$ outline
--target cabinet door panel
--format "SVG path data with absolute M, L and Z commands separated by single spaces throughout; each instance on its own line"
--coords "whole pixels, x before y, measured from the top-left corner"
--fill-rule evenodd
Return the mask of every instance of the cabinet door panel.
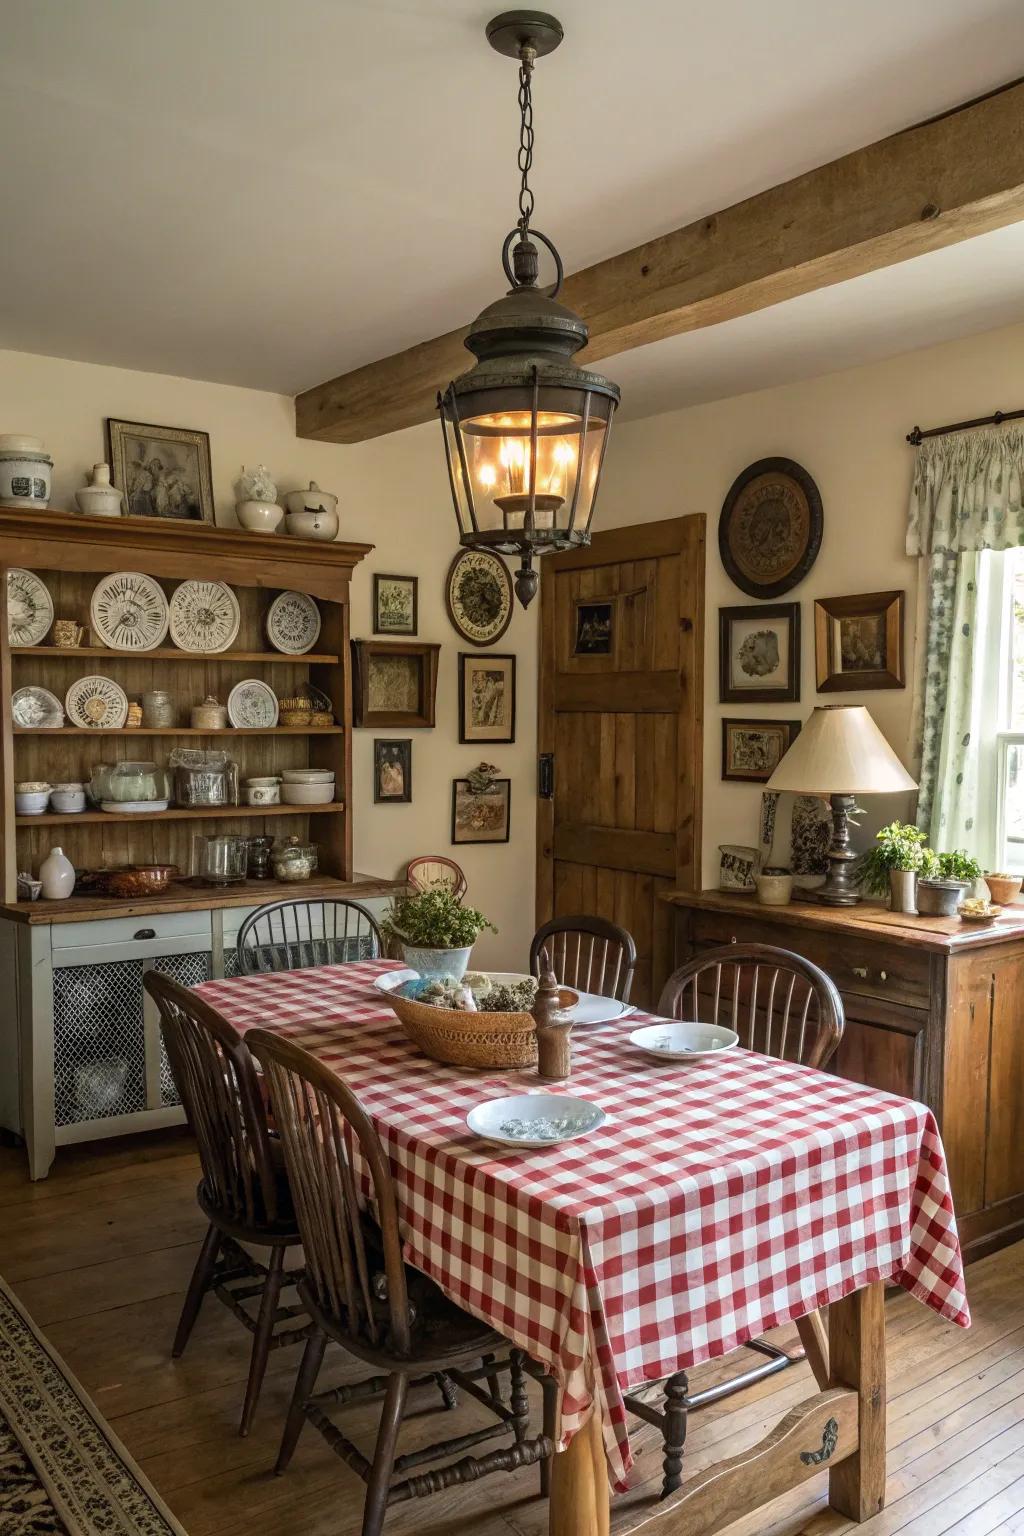
M 994 967 L 994 990 L 992 1008 L 989 1089 L 989 1133 L 986 1162 L 985 1201 L 986 1206 L 1008 1199 L 1024 1190 L 1024 959 L 998 961 Z
M 852 1017 L 848 1011 L 843 1039 L 830 1065 L 832 1070 L 842 1077 L 906 1097 L 920 1098 L 918 1035 Z M 845 999 L 848 1008 L 853 1000 Z

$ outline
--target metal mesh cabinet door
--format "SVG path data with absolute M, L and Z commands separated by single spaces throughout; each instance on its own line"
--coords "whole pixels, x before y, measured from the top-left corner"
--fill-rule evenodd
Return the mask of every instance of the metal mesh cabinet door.
M 142 959 L 130 959 L 55 968 L 53 975 L 54 1064 L 54 1124 L 61 1126 L 136 1113 L 147 1108 L 145 1035 L 143 1014 Z
M 196 951 L 186 953 L 161 956 L 154 959 L 147 967 L 169 976 L 183 986 L 191 987 L 211 979 L 213 974 L 212 955 L 209 951 Z M 158 1082 L 159 1101 L 161 1106 L 179 1105 L 181 1101 L 173 1079 L 163 1040 L 161 1035 L 159 1041 Z

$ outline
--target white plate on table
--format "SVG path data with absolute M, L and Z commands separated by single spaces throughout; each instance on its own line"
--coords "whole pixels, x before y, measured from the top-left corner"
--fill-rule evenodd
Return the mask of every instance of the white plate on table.
M 483 1102 L 469 1112 L 466 1121 L 469 1130 L 488 1143 L 500 1146 L 534 1149 L 557 1145 L 580 1138 L 600 1128 L 608 1120 L 605 1111 L 591 1101 L 570 1095 L 541 1092 L 504 1097 Z
M 632 1006 L 600 994 L 592 994 L 573 987 L 578 993 L 579 1001 L 569 1011 L 574 1026 L 594 1025 L 616 1020 L 633 1012 Z M 487 974 L 494 985 L 511 984 L 528 978 L 528 973 L 506 973 L 492 972 Z
M 688 1062 L 706 1061 L 736 1047 L 740 1036 L 734 1031 L 719 1025 L 694 1021 L 666 1021 L 645 1026 L 630 1034 L 630 1042 L 646 1054 L 657 1059 Z

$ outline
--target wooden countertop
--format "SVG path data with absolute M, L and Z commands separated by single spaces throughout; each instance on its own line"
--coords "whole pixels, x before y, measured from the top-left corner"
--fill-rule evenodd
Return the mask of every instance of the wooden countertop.
M 224 887 L 218 887 L 187 883 L 172 883 L 163 897 L 126 900 L 103 896 L 71 896 L 68 900 L 0 903 L 0 917 L 31 925 L 146 916 L 152 914 L 263 904 L 276 900 L 351 898 L 358 901 L 389 895 L 406 888 L 404 880 L 389 880 L 356 874 L 352 882 L 329 878 L 299 882 L 281 882 L 270 879 L 247 881 Z
M 850 934 L 916 946 L 927 951 L 945 953 L 988 945 L 1008 943 L 1024 938 L 1024 903 L 1007 906 L 1000 917 L 991 924 L 972 924 L 957 917 L 947 918 L 892 913 L 882 902 L 865 900 L 852 907 L 830 907 L 796 897 L 789 906 L 775 907 L 759 904 L 755 895 L 711 888 L 703 891 L 662 891 L 661 899 L 676 906 L 725 915 L 754 917 L 767 923 Z

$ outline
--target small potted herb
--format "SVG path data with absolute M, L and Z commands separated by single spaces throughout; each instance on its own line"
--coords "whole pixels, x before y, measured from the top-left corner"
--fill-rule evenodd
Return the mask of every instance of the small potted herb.
M 928 849 L 918 885 L 919 910 L 923 915 L 955 916 L 970 887 L 981 875 L 981 865 L 963 849 L 945 853 L 936 853 Z
M 467 969 L 473 945 L 481 932 L 488 929 L 496 933 L 494 926 L 477 910 L 463 905 L 447 885 L 436 883 L 424 891 L 407 893 L 394 898 L 382 925 L 386 937 L 397 939 L 405 963 L 424 977 L 443 977 L 461 980 Z
M 924 868 L 930 851 L 925 846 L 925 834 L 915 826 L 895 821 L 876 833 L 876 843 L 862 860 L 858 874 L 859 883 L 869 893 L 877 895 L 889 894 L 891 911 L 916 914 L 918 908 L 916 900 L 918 877 Z

